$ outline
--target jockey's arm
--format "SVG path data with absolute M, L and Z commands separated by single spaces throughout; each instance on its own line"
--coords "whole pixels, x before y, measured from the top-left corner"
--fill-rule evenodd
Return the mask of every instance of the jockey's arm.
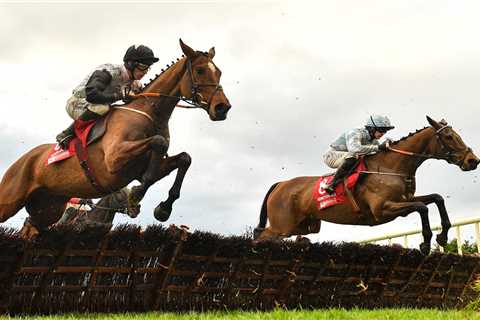
M 91 76 L 88 81 L 85 88 L 86 98 L 87 101 L 94 104 L 109 104 L 117 101 L 122 99 L 122 92 L 110 93 L 104 93 L 105 90 L 112 80 L 112 75 L 108 71 L 104 70 L 96 70 Z
M 348 133 L 346 138 L 347 150 L 350 152 L 357 154 L 366 154 L 370 153 L 377 152 L 379 151 L 378 146 L 379 145 L 375 144 L 362 145 L 361 140 L 362 142 L 362 137 L 360 133 L 355 131 Z

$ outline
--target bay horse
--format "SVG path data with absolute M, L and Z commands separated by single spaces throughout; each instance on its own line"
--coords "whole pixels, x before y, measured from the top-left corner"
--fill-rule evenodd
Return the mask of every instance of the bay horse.
M 415 175 L 419 166 L 427 159 L 441 159 L 457 166 L 464 171 L 476 170 L 480 160 L 445 120 L 438 122 L 427 116 L 429 126 L 412 133 L 389 146 L 387 151 L 365 156 L 365 163 L 368 169 L 363 173 L 352 192 L 361 212 L 356 212 L 349 201 L 319 210 L 311 192 L 319 177 L 297 177 L 290 180 L 276 183 L 267 192 L 262 205 L 259 224 L 254 231 L 255 242 L 270 239 L 276 240 L 295 235 L 305 235 L 319 232 L 321 220 L 341 224 L 374 226 L 389 222 L 400 216 L 404 217 L 413 212 L 418 212 L 421 218 L 423 242 L 420 246 L 421 253 L 430 253 L 432 233 L 428 215 L 428 204 L 435 203 L 439 211 L 442 229 L 435 239 L 440 246 L 447 245 L 447 234 L 451 224 L 441 195 L 435 194 L 415 196 Z M 265 228 L 268 219 L 269 227 Z
M 129 200 L 129 207 L 136 207 L 152 184 L 178 169 L 175 180 L 166 200 L 162 202 L 155 208 L 154 215 L 159 221 L 166 221 L 171 213 L 173 202 L 179 198 L 182 183 L 192 158 L 185 152 L 172 156 L 167 155 L 170 139 L 168 122 L 179 100 L 187 101 L 195 107 L 204 109 L 212 121 L 225 120 L 231 106 L 220 84 L 221 71 L 213 62 L 215 51 L 213 47 L 207 52 L 195 51 L 180 40 L 180 46 L 184 55 L 151 81 L 137 98 L 130 103 L 113 109 L 107 115 L 106 131 L 102 138 L 88 147 L 90 169 L 95 173 L 96 184 L 87 178 L 78 160 L 73 157 L 51 165 L 45 166 L 47 156 L 53 145 L 45 144 L 36 147 L 25 154 L 8 168 L 0 183 L 0 222 L 4 222 L 25 206 L 31 222 L 22 228 L 21 234 L 27 238 L 55 223 L 62 216 L 66 202 L 72 197 L 89 198 L 99 198 L 122 188 L 134 180 L 138 180 L 140 185 L 133 187 Z

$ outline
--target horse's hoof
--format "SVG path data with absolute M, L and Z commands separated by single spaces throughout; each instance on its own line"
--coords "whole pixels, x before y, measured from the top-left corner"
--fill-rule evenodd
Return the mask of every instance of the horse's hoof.
M 300 244 L 306 245 L 310 245 L 311 243 L 310 239 L 306 238 L 307 237 L 303 237 L 299 235 L 296 238 L 295 242 L 299 243 Z
M 127 210 L 127 215 L 131 218 L 135 218 L 139 215 L 141 207 L 139 203 L 137 206 L 133 207 L 128 207 Z
M 441 247 L 445 247 L 447 245 L 448 241 L 447 236 L 441 235 L 443 234 L 438 234 L 436 237 L 436 241 Z
M 423 255 L 428 255 L 430 253 L 431 247 L 430 243 L 421 243 L 420 246 L 420 250 Z
M 20 232 L 20 236 L 25 240 L 34 240 L 40 233 L 40 231 L 36 228 L 30 225 L 26 227 L 23 227 Z
M 162 201 L 155 209 L 154 212 L 154 216 L 158 221 L 163 222 L 167 221 L 170 216 L 171 212 L 171 208 L 169 211 L 168 208 L 164 208 L 163 203 Z
M 128 194 L 128 207 L 130 208 L 134 208 L 138 206 L 140 201 L 141 201 L 142 197 L 140 194 L 142 193 L 141 187 L 137 186 L 133 186 Z

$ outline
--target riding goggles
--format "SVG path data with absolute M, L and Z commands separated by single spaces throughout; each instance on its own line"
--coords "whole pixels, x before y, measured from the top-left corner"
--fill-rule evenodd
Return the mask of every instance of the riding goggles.
M 151 66 L 146 64 L 141 63 L 137 63 L 136 65 L 136 69 L 137 68 L 141 71 L 147 71 L 149 70 Z

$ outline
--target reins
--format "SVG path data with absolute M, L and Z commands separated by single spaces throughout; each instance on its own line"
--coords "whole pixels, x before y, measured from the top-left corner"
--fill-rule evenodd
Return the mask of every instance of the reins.
M 422 158 L 429 159 L 441 159 L 445 160 L 450 163 L 453 163 L 452 157 L 453 153 L 445 144 L 441 138 L 440 139 L 439 133 L 445 129 L 450 127 L 449 125 L 445 124 L 437 130 L 435 130 L 435 136 L 439 142 L 440 146 L 444 152 L 448 155 L 444 157 L 436 156 L 431 154 L 423 153 L 417 153 L 404 150 L 397 149 L 390 146 L 389 141 L 387 141 L 386 145 L 386 149 L 389 151 L 395 152 L 403 155 Z M 360 171 L 360 173 L 371 174 L 387 175 L 396 176 L 401 176 L 406 178 L 415 179 L 415 177 L 413 176 L 398 173 L 394 173 L 375 171 Z M 466 148 L 464 152 L 465 156 L 471 150 L 470 148 Z
M 430 154 L 424 153 L 416 153 L 408 151 L 396 149 L 391 147 L 388 140 L 386 146 L 387 150 L 401 154 L 405 155 L 410 156 L 418 157 L 428 159 L 436 159 L 445 160 L 450 163 L 454 163 L 452 156 L 454 156 L 454 152 L 448 147 L 440 137 L 439 133 L 447 128 L 451 128 L 449 125 L 445 124 L 437 130 L 435 130 L 435 136 L 440 145 L 441 149 L 445 152 L 446 156 L 438 156 Z M 471 149 L 467 147 L 464 151 L 464 155 L 463 160 L 467 154 Z
M 168 97 L 173 97 L 177 98 L 179 97 L 152 92 L 147 92 L 145 93 L 139 93 L 131 96 L 134 98 L 134 99 L 142 97 L 163 97 L 161 96 Z M 202 108 L 201 106 L 195 105 L 180 105 L 178 104 L 174 107 L 190 109 Z M 187 99 L 185 98 L 180 97 L 180 100 L 189 103 Z
M 149 119 L 152 123 L 154 123 L 154 119 L 147 113 L 143 111 L 136 109 L 124 106 L 115 106 L 112 108 L 125 110 L 137 113 L 142 115 Z M 141 93 L 133 95 L 131 97 L 135 99 L 143 97 L 147 98 L 150 97 L 173 97 L 175 96 L 161 94 L 159 93 L 153 93 L 149 92 L 151 93 Z M 198 106 L 191 106 L 181 105 L 177 104 L 175 107 L 190 109 L 201 108 L 203 107 Z M 180 99 L 184 102 L 185 100 Z

